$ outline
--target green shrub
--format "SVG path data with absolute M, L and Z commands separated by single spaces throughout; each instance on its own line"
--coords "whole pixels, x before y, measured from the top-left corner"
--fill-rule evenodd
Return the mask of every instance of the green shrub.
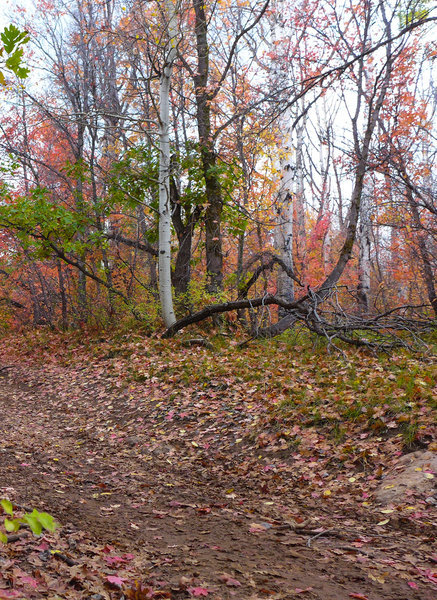
M 4 527 L 7 533 L 13 533 L 18 531 L 23 524 L 27 525 L 35 535 L 40 535 L 44 529 L 53 533 L 59 525 L 54 520 L 53 516 L 45 512 L 40 512 L 35 509 L 31 512 L 26 513 L 22 518 L 14 518 L 13 507 L 12 503 L 6 499 L 2 499 L 0 502 L 4 512 L 12 518 L 4 517 Z M 4 543 L 8 543 L 8 538 L 6 533 L 0 531 L 0 541 Z

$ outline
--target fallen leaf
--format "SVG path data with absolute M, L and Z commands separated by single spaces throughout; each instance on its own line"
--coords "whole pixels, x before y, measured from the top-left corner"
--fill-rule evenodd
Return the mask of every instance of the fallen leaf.
M 271 527 L 271 525 L 267 523 L 251 523 L 249 531 L 251 533 L 257 533 L 264 532 Z
M 187 592 L 191 595 L 195 597 L 204 597 L 208 595 L 209 595 L 210 591 L 206 588 L 202 587 L 189 587 L 191 588 L 187 588 Z
M 219 580 L 223 582 L 229 587 L 240 587 L 241 583 L 237 580 L 231 576 L 225 573 L 219 577 Z
M 20 577 L 21 582 L 30 586 L 35 589 L 37 589 L 39 584 L 39 582 L 34 578 L 30 576 L 22 576 L 24 577 Z
M 106 579 L 108 582 L 114 585 L 121 587 L 126 580 L 120 577 L 116 576 L 107 576 Z
M 407 581 L 407 585 L 411 588 L 414 589 L 418 589 L 419 586 L 414 582 L 413 581 L 409 581 L 408 583 Z

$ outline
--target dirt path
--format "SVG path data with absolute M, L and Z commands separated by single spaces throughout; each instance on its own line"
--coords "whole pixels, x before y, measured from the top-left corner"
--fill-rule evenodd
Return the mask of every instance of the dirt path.
M 282 474 L 256 469 L 250 459 L 243 460 L 231 452 L 201 452 L 197 458 L 198 445 L 183 441 L 184 424 L 168 422 L 168 426 L 182 431 L 180 445 L 176 435 L 173 443 L 150 444 L 151 431 L 156 439 L 156 402 L 142 410 L 135 436 L 123 434 L 123 424 L 132 408 L 129 396 L 122 392 L 107 403 L 104 389 L 94 388 L 88 378 L 80 395 L 68 396 L 68 370 L 59 375 L 65 385 L 50 391 L 47 382 L 39 383 L 37 372 L 31 379 L 17 371 L 1 378 L 0 386 L 0 494 L 23 506 L 47 510 L 62 523 L 61 538 L 75 542 L 65 546 L 73 560 L 84 565 L 92 545 L 96 554 L 114 551 L 134 556 L 132 578 L 156 582 L 162 591 L 153 596 L 124 595 L 116 587 L 93 595 L 68 574 L 72 568 L 64 565 L 59 577 L 64 578 L 64 598 L 185 598 L 205 595 L 212 599 L 284 599 L 298 597 L 325 600 L 360 598 L 371 600 L 431 600 L 436 594 L 433 584 L 408 584 L 416 572 L 414 553 L 429 553 L 432 534 L 399 528 L 383 529 L 373 518 L 355 514 L 353 510 L 314 502 L 304 503 L 293 490 L 294 480 L 289 470 Z M 101 575 L 116 574 L 115 565 L 107 562 L 111 568 Z M 44 591 L 28 597 L 56 597 Z

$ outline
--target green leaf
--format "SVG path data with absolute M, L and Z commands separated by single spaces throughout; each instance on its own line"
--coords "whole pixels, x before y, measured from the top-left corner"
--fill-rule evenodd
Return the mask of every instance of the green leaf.
M 18 45 L 23 44 L 28 42 L 30 38 L 27 31 L 22 32 L 15 26 L 12 24 L 6 27 L 3 32 L 0 36 L 2 41 L 4 45 L 4 48 L 9 55 Z
M 23 54 L 23 49 L 19 48 L 10 55 L 7 59 L 5 63 L 7 68 L 8 68 L 14 71 L 18 68 L 21 62 Z
M 5 52 L 9 55 L 4 63 L 7 69 L 8 69 L 22 79 L 27 77 L 30 71 L 22 65 L 23 50 L 22 45 L 29 41 L 28 31 L 21 32 L 18 28 L 11 24 L 10 26 L 5 28 L 3 32 L 0 36 L 5 47 L 0 48 L 0 56 L 3 56 L 4 52 Z M 4 86 L 6 82 L 4 75 L 0 70 L 0 85 Z
M 10 514 L 8 515 L 13 516 L 13 507 L 12 503 L 8 500 L 6 499 L 2 499 L 0 502 L 1 505 L 5 513 Z
M 23 518 L 23 519 L 30 527 L 32 531 L 35 535 L 40 535 L 42 531 L 43 527 L 41 523 L 39 521 L 36 515 L 34 513 L 37 511 L 32 511 L 34 512 L 30 514 L 26 514 Z
M 51 532 L 55 531 L 58 525 L 57 524 L 54 520 L 53 516 L 45 512 L 38 513 L 38 514 L 37 518 L 43 527 L 43 528 Z
M 6 531 L 11 532 L 17 532 L 20 527 L 20 523 L 18 519 L 10 520 L 6 518 L 5 517 L 4 524 Z
M 22 67 L 18 67 L 15 72 L 16 72 L 16 74 L 20 79 L 24 79 L 27 78 L 30 72 L 30 69 Z
M 8 541 L 8 539 L 6 535 L 2 532 L 0 532 L 0 540 L 1 542 L 6 544 Z

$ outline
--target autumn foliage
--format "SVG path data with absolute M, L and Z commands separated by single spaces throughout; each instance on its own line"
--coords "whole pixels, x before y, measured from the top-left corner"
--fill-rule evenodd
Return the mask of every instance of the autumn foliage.
M 353 4 L 343 10 L 320 2 L 301 2 L 289 7 L 277 2 L 228 2 L 216 4 L 176 1 L 178 46 L 171 82 L 171 159 L 168 196 L 172 223 L 172 279 L 178 318 L 218 302 L 269 294 L 288 302 L 308 296 L 308 291 L 339 286 L 342 306 L 348 313 L 375 314 L 401 305 L 420 306 L 420 318 L 433 318 L 436 309 L 435 278 L 435 99 L 427 86 L 433 75 L 435 52 L 426 32 L 432 19 L 423 8 L 404 18 L 399 8 L 377 7 L 377 3 Z M 159 78 L 164 61 L 169 26 L 159 4 L 77 1 L 68 6 L 61 2 L 37 2 L 34 17 L 23 24 L 31 34 L 29 60 L 32 76 L 24 88 L 19 81 L 2 90 L 1 244 L 0 271 L 2 326 L 105 327 L 110 323 L 140 321 L 151 331 L 162 328 L 157 289 L 159 163 Z M 278 309 L 273 306 L 266 313 L 238 313 L 239 322 L 253 332 L 277 321 Z M 270 266 L 270 255 L 281 259 Z

